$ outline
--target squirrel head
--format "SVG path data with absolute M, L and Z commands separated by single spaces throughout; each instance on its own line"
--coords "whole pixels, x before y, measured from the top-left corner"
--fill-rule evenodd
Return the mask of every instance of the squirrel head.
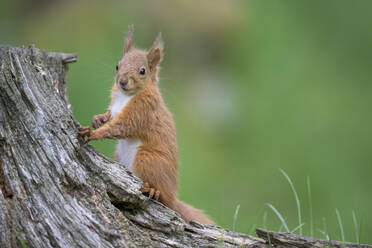
M 133 29 L 133 25 L 130 25 L 129 28 L 128 36 L 125 43 L 124 50 L 124 54 L 122 59 L 121 59 L 116 67 L 116 71 L 115 82 L 119 90 L 122 90 L 125 94 L 129 95 L 133 95 L 145 89 L 149 84 L 153 84 L 157 82 L 157 78 L 158 66 L 162 58 L 163 47 L 163 43 L 161 33 L 159 33 L 152 46 L 149 51 L 138 49 L 132 46 Z

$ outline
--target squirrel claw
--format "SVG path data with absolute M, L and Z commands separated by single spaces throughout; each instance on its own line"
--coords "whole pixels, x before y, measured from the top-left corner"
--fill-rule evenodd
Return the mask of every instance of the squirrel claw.
M 157 202 L 158 201 L 160 196 L 160 192 L 158 189 L 157 191 L 156 189 L 154 198 Z
M 92 127 L 95 129 L 99 128 L 100 127 L 108 121 L 108 117 L 106 115 L 102 114 L 98 114 L 93 117 L 92 123 Z
M 91 132 L 90 127 L 86 126 L 81 126 L 83 127 L 78 127 L 79 135 L 81 137 L 84 139 L 84 143 L 86 143 L 90 140 L 88 139 L 89 140 L 85 140 L 85 137 L 88 137 L 89 138 L 91 134 Z
M 157 201 L 159 200 L 160 192 L 161 191 L 154 189 L 156 188 L 151 188 L 148 182 L 144 182 L 144 183 L 140 190 L 143 194 L 147 195 L 148 193 L 148 198 L 157 200 Z
M 155 189 L 154 188 L 150 188 L 149 194 L 149 198 L 153 198 L 155 193 Z

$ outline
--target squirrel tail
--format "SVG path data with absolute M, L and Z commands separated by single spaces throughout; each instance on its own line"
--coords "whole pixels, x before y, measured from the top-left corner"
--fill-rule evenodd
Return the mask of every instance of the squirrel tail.
M 181 201 L 178 200 L 177 199 L 174 208 L 174 210 L 180 214 L 183 219 L 187 222 L 194 221 L 198 222 L 202 224 L 213 224 L 215 223 L 208 218 L 201 210 L 196 209 L 193 207 Z

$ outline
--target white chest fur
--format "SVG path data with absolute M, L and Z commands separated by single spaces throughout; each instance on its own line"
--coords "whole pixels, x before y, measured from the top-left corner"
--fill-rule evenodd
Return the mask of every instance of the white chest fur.
M 121 109 L 125 107 L 132 97 L 133 96 L 129 96 L 119 91 L 117 92 L 112 93 L 113 103 L 110 109 L 111 113 L 111 118 L 115 118 L 115 117 L 121 110 Z
M 137 151 L 138 146 L 142 144 L 141 143 L 139 139 L 120 139 L 117 148 L 116 155 L 117 153 L 118 162 L 124 165 L 131 171 L 133 171 L 133 164 Z M 118 113 L 123 109 L 130 100 L 132 96 L 125 95 L 125 94 L 119 91 L 120 92 L 114 92 L 112 96 L 113 98 L 113 103 L 110 109 L 111 113 L 111 118 L 115 118 Z

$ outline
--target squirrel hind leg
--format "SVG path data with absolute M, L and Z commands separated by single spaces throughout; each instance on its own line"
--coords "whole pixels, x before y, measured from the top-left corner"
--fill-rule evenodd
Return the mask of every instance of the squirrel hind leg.
M 214 225 L 215 223 L 206 215 L 200 210 L 193 207 L 181 201 L 177 200 L 175 204 L 175 206 L 174 210 L 180 214 L 183 219 L 187 222 L 194 221 L 198 222 L 202 224 L 207 224 Z

